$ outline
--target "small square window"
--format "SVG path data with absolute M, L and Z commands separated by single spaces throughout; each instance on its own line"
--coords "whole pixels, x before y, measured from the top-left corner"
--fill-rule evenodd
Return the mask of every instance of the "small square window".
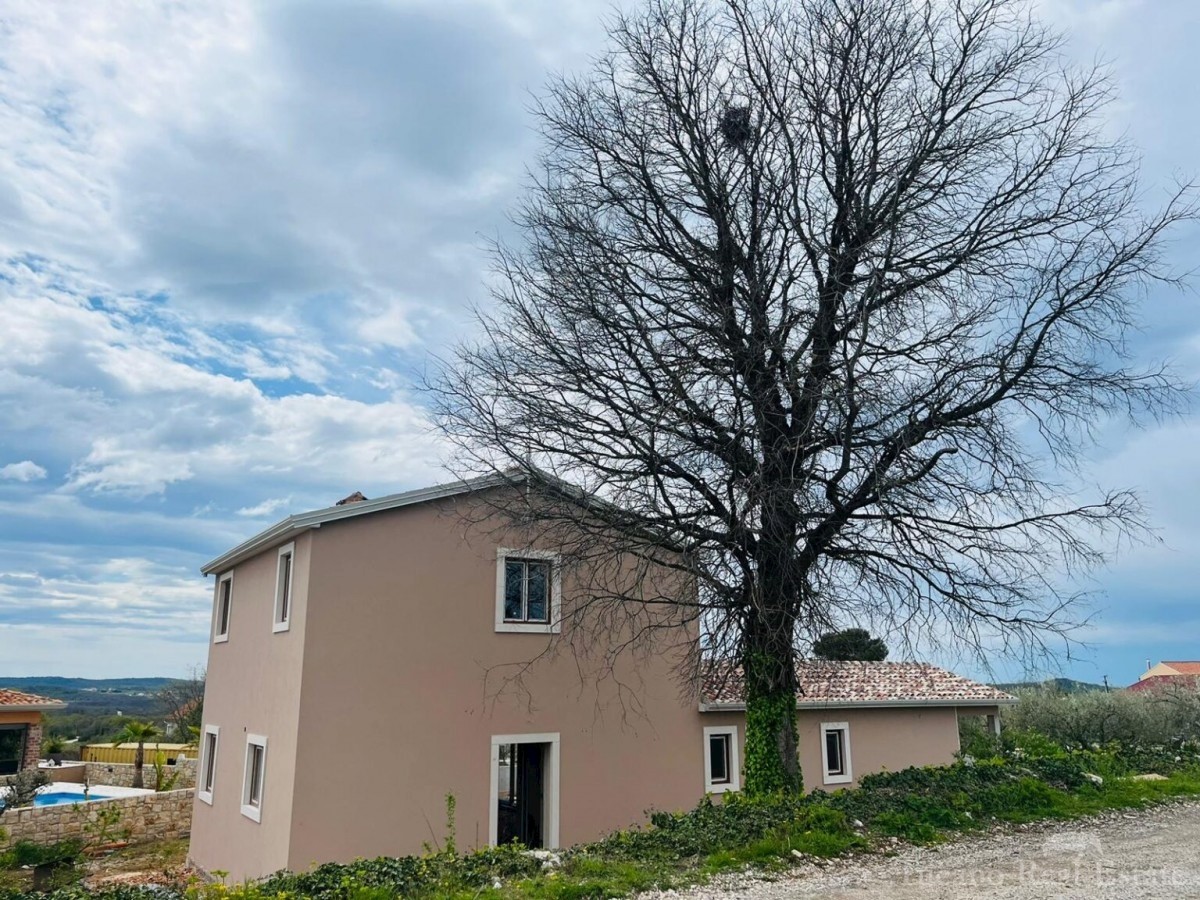
M 199 783 L 197 787 L 197 792 L 200 799 L 211 805 L 213 801 L 219 734 L 219 727 L 206 725 L 201 751 Z
M 294 544 L 289 543 L 279 549 L 277 560 L 277 574 L 273 632 L 289 631 L 293 597 Z
M 851 766 L 849 732 L 848 723 L 823 723 L 821 727 L 822 745 L 822 756 L 825 784 L 844 784 L 853 781 Z
M 704 728 L 705 754 L 705 788 L 707 793 L 719 793 L 739 790 L 739 770 L 737 736 L 737 726 L 724 726 Z
M 521 551 L 500 549 L 498 553 L 496 631 L 529 631 L 545 633 L 557 633 L 559 629 L 560 583 L 557 558 L 554 554 L 541 551 Z
M 265 762 L 267 741 L 266 737 L 248 734 L 247 739 L 242 802 L 242 814 L 260 823 L 263 802 L 265 775 Z
M 217 588 L 217 598 L 214 619 L 214 642 L 223 642 L 228 640 L 232 605 L 232 588 L 233 572 L 224 574 L 219 578 Z

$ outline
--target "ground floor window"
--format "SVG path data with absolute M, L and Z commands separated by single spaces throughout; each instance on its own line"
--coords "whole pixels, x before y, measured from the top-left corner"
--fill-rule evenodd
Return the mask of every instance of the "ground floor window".
M 247 736 L 242 804 L 242 814 L 260 823 L 264 792 L 267 737 L 252 734 Z
M 24 764 L 25 749 L 27 741 L 28 724 L 18 725 L 0 725 L 0 775 L 10 775 L 21 771 Z
M 214 787 L 219 736 L 219 727 L 208 724 L 205 728 L 200 758 L 199 777 L 197 792 L 200 799 L 208 804 L 212 804 Z
M 849 723 L 840 722 L 838 723 L 823 723 L 821 727 L 822 753 L 825 784 L 835 784 L 848 783 L 853 780 L 850 755 Z
M 541 734 L 493 736 L 491 754 L 492 785 L 489 815 L 490 843 L 494 845 L 517 843 L 532 849 L 558 847 L 559 785 L 559 734 Z
M 704 728 L 705 766 L 705 789 L 707 793 L 720 793 L 740 790 L 740 770 L 736 726 L 716 726 Z

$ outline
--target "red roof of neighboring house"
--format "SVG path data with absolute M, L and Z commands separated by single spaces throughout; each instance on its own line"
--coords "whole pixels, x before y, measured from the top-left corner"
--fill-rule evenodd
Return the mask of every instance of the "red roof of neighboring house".
M 796 701 L 800 707 L 816 706 L 967 705 L 994 705 L 1016 702 L 1014 697 L 991 686 L 969 679 L 927 663 L 911 662 L 844 662 L 808 660 L 797 666 L 800 688 Z M 740 667 L 716 664 L 710 667 L 705 677 L 702 692 L 702 708 L 738 707 L 744 703 L 744 683 Z
M 1153 690 L 1161 690 L 1176 687 L 1191 689 L 1200 689 L 1200 675 L 1184 674 L 1177 675 L 1157 675 L 1144 678 L 1129 686 L 1127 690 L 1135 692 L 1143 692 Z
M 1200 675 L 1200 661 L 1163 661 L 1162 664 L 1171 667 L 1177 673 L 1181 675 Z
M 17 709 L 26 709 L 35 711 L 62 708 L 66 706 L 66 702 L 19 691 L 0 687 L 0 709 L 10 710 Z

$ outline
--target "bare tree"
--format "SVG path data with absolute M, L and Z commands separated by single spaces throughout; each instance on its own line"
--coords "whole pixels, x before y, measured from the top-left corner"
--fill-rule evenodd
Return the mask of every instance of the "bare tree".
M 524 241 L 496 248 L 496 305 L 435 384 L 442 424 L 474 471 L 546 471 L 604 503 L 527 503 L 530 493 L 509 492 L 508 513 L 568 543 L 576 533 L 626 535 L 608 551 L 593 541 L 586 551 L 652 555 L 667 541 L 700 589 L 677 598 L 683 623 L 700 624 L 705 657 L 739 663 L 746 679 L 748 790 L 799 789 L 795 717 L 798 653 L 815 634 L 856 620 L 897 633 L 939 635 L 980 652 L 1029 651 L 1080 620 L 1069 576 L 1102 562 L 1115 539 L 1145 528 L 1137 497 L 1125 491 L 1084 493 L 1076 466 L 1097 422 L 1168 413 L 1183 395 L 1165 368 L 1137 368 L 1124 345 L 1141 288 L 1167 275 L 1156 252 L 1164 229 L 1196 212 L 1183 186 L 1155 213 L 1141 210 L 1134 153 L 1104 134 L 1111 89 L 1102 71 L 1074 68 L 1063 60 L 1060 38 L 1011 0 L 652 0 L 645 9 L 612 21 L 610 48 L 588 75 L 556 79 L 538 108 L 546 146 L 517 219 Z M 611 592 L 577 601 L 640 608 L 647 598 Z
M 171 737 L 180 742 L 189 743 L 196 742 L 203 719 L 203 706 L 206 678 L 205 670 L 198 667 L 193 669 L 188 677 L 171 681 L 160 690 L 156 697 L 163 718 L 168 723 Z

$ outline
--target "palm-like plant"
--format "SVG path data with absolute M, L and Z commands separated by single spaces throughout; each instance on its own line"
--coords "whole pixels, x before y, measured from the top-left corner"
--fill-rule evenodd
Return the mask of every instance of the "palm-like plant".
M 124 743 L 137 743 L 134 762 L 134 776 L 132 782 L 132 788 L 143 788 L 144 745 L 148 741 L 159 737 L 161 733 L 160 729 L 154 724 L 134 720 L 126 723 L 123 729 L 114 742 L 114 746 Z

